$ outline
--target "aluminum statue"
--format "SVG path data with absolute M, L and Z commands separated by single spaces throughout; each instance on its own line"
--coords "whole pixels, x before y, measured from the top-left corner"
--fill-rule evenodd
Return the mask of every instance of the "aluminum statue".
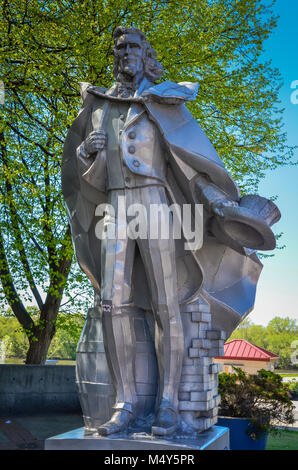
M 163 69 L 144 34 L 136 28 L 118 27 L 114 33 L 114 69 L 115 85 L 108 90 L 81 81 L 82 108 L 69 131 L 65 142 L 62 169 L 62 190 L 68 210 L 77 260 L 94 287 L 94 307 L 89 310 L 77 351 L 77 380 L 86 428 L 106 437 L 136 427 L 158 436 L 171 436 L 181 430 L 192 433 L 209 429 L 217 421 L 217 377 L 219 366 L 212 359 L 222 354 L 224 341 L 253 308 L 257 283 L 262 267 L 255 250 L 272 250 L 275 246 L 275 239 L 270 227 L 281 215 L 274 203 L 256 195 L 242 196 L 207 137 L 186 107 L 187 102 L 196 99 L 197 84 L 186 82 L 176 84 L 169 81 L 156 84 L 162 76 Z

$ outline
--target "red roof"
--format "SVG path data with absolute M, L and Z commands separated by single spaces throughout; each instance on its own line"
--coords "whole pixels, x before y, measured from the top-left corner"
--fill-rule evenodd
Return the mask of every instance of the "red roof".
M 237 340 L 232 340 L 224 344 L 224 359 L 238 359 L 253 360 L 269 362 L 272 358 L 278 358 L 279 356 L 268 351 L 245 340 L 239 339 L 235 339 Z

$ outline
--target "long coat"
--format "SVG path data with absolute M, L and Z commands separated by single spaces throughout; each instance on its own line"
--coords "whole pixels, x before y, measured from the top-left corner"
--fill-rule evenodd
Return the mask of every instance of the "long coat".
M 207 137 L 185 106 L 186 101 L 194 98 L 193 84 L 176 84 L 168 82 L 156 86 L 145 79 L 136 94 L 137 98 L 143 99 L 142 103 L 131 104 L 125 127 L 128 131 L 144 111 L 158 128 L 167 150 L 167 180 L 169 193 L 172 201 L 179 204 L 188 203 L 192 204 L 206 202 L 200 199 L 198 177 L 206 177 L 213 189 L 228 199 L 239 201 L 239 191 Z M 229 334 L 253 308 L 257 283 L 262 267 L 261 263 L 254 252 L 244 249 L 242 254 L 219 242 L 207 229 L 209 220 L 213 215 L 208 209 L 204 211 L 205 218 L 204 241 L 200 248 L 192 252 L 184 250 L 184 240 L 176 240 L 176 255 L 179 299 L 182 304 L 196 302 L 200 295 L 211 304 L 212 326 L 225 330 Z M 105 173 L 96 160 L 86 177 L 86 166 L 77 158 L 76 149 L 100 121 L 103 109 L 108 100 L 104 95 L 112 95 L 114 88 L 108 91 L 82 82 L 81 89 L 83 105 L 68 133 L 64 146 L 62 170 L 62 189 L 68 211 L 75 251 L 79 265 L 89 278 L 96 292 L 100 293 L 100 240 L 95 237 L 95 226 L 98 220 L 94 213 L 97 205 L 106 202 L 107 196 L 105 192 Z M 133 273 L 133 294 L 135 304 L 145 309 L 150 309 L 146 277 L 140 257 L 136 256 Z M 129 155 L 124 156 L 128 166 L 134 173 L 138 173 L 139 169 L 129 165 Z

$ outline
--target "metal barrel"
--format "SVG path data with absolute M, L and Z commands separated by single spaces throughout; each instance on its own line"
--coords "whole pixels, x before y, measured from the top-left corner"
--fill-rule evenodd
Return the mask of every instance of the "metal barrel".
M 76 380 L 86 430 L 96 430 L 99 425 L 109 420 L 112 414 L 112 407 L 115 402 L 115 392 L 106 358 L 103 340 L 102 321 L 102 314 L 99 306 L 88 310 L 87 318 L 78 344 L 76 359 Z M 157 393 L 158 371 L 152 332 L 148 326 L 152 326 L 152 318 L 141 309 L 133 309 L 131 313 L 131 320 L 134 326 L 136 339 L 136 355 L 135 359 L 136 385 L 138 400 L 136 412 L 139 417 L 144 417 L 153 412 Z

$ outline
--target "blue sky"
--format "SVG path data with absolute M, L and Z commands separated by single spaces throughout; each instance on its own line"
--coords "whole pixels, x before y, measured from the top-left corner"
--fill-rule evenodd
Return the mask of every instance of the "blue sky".
M 298 185 L 298 166 L 280 168 L 274 171 L 268 171 L 264 180 L 260 183 L 259 194 L 266 197 L 278 195 L 277 203 L 282 215 L 281 219 L 274 227 L 274 233 L 284 233 L 280 244 L 285 244 L 286 248 L 282 250 L 275 250 L 275 257 L 262 260 L 264 266 L 258 286 L 255 308 L 249 317 L 254 323 L 265 325 L 275 316 L 298 318 Z M 297 46 L 298 32 L 298 0 L 276 0 L 275 12 L 280 16 L 278 26 L 265 44 L 264 58 L 272 58 L 272 66 L 279 69 L 283 79 L 283 86 L 280 91 L 280 99 L 285 110 L 284 117 L 285 130 L 288 135 L 288 143 L 292 145 L 298 145 L 298 104 L 291 103 L 291 95 L 294 91 L 291 87 L 291 83 L 298 79 L 298 50 Z M 295 152 L 295 160 L 298 160 L 298 148 Z

